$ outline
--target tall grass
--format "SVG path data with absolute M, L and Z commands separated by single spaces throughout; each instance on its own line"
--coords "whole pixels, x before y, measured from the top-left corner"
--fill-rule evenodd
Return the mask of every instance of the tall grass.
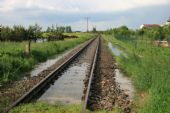
M 112 44 L 116 44 L 120 46 L 128 53 L 128 57 L 126 57 L 122 56 L 117 58 L 117 61 L 122 69 L 128 73 L 128 74 L 133 80 L 138 94 L 142 94 L 140 93 L 145 92 L 147 93 L 149 98 L 148 98 L 146 103 L 142 103 L 146 105 L 141 105 L 137 108 L 137 112 L 142 113 L 170 113 L 170 48 L 163 48 L 154 46 L 149 40 L 142 40 L 138 38 L 137 37 L 135 41 L 130 40 L 123 40 L 123 41 L 115 39 L 114 36 L 109 35 L 104 37 L 106 40 L 112 42 Z M 140 97 L 140 95 L 136 103 L 138 105 L 140 100 L 144 100 L 145 96 Z
M 45 61 L 48 58 L 54 55 L 59 54 L 89 39 L 93 35 L 86 34 L 82 34 L 81 33 L 80 38 L 75 39 L 71 39 L 63 41 L 58 41 L 39 43 L 32 43 L 31 46 L 31 50 L 29 58 L 24 56 L 24 52 L 25 44 L 28 42 L 0 42 L 0 84 L 4 84 L 17 79 L 21 77 L 21 73 L 24 72 L 31 70 L 34 66 L 36 64 L 39 62 Z

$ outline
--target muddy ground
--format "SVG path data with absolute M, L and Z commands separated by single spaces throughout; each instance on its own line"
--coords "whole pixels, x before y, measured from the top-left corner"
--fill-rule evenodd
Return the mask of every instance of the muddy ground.
M 88 104 L 88 109 L 93 110 L 91 111 L 104 109 L 108 110 L 110 110 L 114 109 L 115 106 L 119 106 L 122 110 L 122 112 L 126 113 L 130 113 L 131 111 L 131 104 L 132 104 L 127 94 L 124 93 L 123 90 L 121 90 L 119 86 L 115 81 L 115 72 L 114 72 L 117 66 L 115 65 L 115 61 L 107 46 L 107 45 L 101 37 L 101 41 L 99 51 L 99 57 L 98 57 L 95 71 L 89 97 Z

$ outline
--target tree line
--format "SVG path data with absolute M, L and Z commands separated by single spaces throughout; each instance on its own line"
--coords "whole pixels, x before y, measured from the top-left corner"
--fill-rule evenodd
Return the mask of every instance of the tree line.
M 107 34 L 112 34 L 116 37 L 115 38 L 124 40 L 129 39 L 133 39 L 138 37 L 147 38 L 151 40 L 166 40 L 170 42 L 170 25 L 163 25 L 165 26 L 151 27 L 140 29 L 134 30 L 130 29 L 126 26 L 122 26 L 117 28 L 110 29 L 104 32 Z
M 57 26 L 52 25 L 51 27 L 46 27 L 48 28 L 44 31 L 42 30 L 42 26 L 41 26 L 37 24 L 33 25 L 29 25 L 28 27 L 25 27 L 21 25 L 13 25 L 12 27 L 8 26 L 2 26 L 1 24 L 0 29 L 0 41 L 17 41 L 32 40 L 36 41 L 38 39 L 42 38 L 46 38 L 48 40 L 59 40 L 63 39 L 62 33 L 66 32 L 68 33 L 72 32 L 71 26 L 65 26 L 67 27 L 61 26 L 59 26 L 55 25 Z

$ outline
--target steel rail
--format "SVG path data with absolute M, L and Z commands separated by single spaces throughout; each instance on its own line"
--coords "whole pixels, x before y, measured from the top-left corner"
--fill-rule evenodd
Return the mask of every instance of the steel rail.
M 90 73 L 90 77 L 88 83 L 87 90 L 85 96 L 85 98 L 83 106 L 82 113 L 86 113 L 86 110 L 89 96 L 91 85 L 93 79 L 94 71 L 96 64 L 98 56 L 99 51 L 100 39 L 99 37 L 98 40 L 98 41 L 96 49 L 94 58 L 92 64 L 92 65 Z
M 34 96 L 43 88 L 58 74 L 66 67 L 72 62 L 73 62 L 75 58 L 77 58 L 80 54 L 81 52 L 82 54 L 83 50 L 84 50 L 97 38 L 93 38 L 95 39 L 92 39 L 86 44 L 77 52 L 70 57 L 63 63 L 57 68 L 49 74 L 37 84 L 27 92 L 14 102 L 7 108 L 3 111 L 3 113 L 7 113 L 14 107 L 20 104 L 25 102 L 29 102 L 33 97 Z

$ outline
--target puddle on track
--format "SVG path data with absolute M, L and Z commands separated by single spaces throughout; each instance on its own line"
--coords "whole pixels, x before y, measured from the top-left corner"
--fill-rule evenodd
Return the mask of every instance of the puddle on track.
M 119 85 L 121 90 L 124 90 L 126 94 L 128 94 L 130 99 L 132 100 L 134 95 L 134 87 L 131 80 L 127 77 L 123 75 L 122 71 L 121 73 L 119 69 L 115 69 L 115 79 L 117 84 L 118 82 L 118 86 Z M 109 41 L 108 46 L 111 50 L 115 56 L 125 55 L 123 56 L 127 57 L 127 55 L 115 47 L 113 46 L 111 42 L 110 43 Z
M 50 104 L 54 104 L 58 103 L 63 104 L 68 104 L 81 103 L 81 99 L 83 95 L 84 86 L 84 82 L 83 80 L 85 79 L 87 71 L 89 64 L 87 63 L 75 63 L 74 61 L 74 63 L 70 65 L 66 71 L 62 73 L 60 77 L 55 81 L 53 85 L 50 86 L 44 94 L 40 97 L 38 101 L 41 101 L 46 102 Z
M 121 90 L 125 90 L 124 91 L 128 96 L 129 94 L 129 98 L 132 100 L 134 96 L 134 87 L 131 80 L 127 77 L 123 75 L 122 71 L 121 73 L 119 69 L 115 69 L 115 79 L 117 84 L 118 82 L 118 86 L 119 85 Z
M 108 45 L 109 49 L 111 49 L 111 51 L 115 54 L 113 55 L 118 56 L 122 55 L 127 58 L 128 57 L 127 54 L 117 48 L 118 47 L 113 46 L 111 42 L 109 42 Z
M 114 48 L 111 42 L 110 43 L 109 41 L 108 46 L 112 51 L 114 54 L 114 55 L 119 56 L 121 55 L 121 52 L 119 51 L 120 50 L 115 47 Z
M 50 67 L 56 63 L 56 62 L 70 53 L 70 51 L 67 51 L 62 54 L 57 55 L 53 57 L 50 59 L 49 59 L 46 61 L 42 63 L 40 63 L 37 65 L 36 66 L 30 73 L 30 75 L 31 77 L 36 76 L 41 72 L 44 70 L 45 70 L 49 67 Z

